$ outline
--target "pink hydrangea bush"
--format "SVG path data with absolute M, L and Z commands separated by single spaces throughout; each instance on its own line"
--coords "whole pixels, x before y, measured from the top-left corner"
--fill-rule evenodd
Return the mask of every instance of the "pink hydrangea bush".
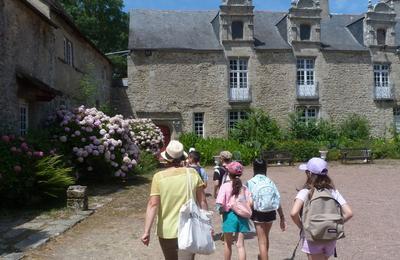
M 141 151 L 150 152 L 154 154 L 158 154 L 163 144 L 164 137 L 160 129 L 149 119 L 130 119 L 130 126 L 136 138 L 136 143 L 139 147 Z
M 16 137 L 13 135 L 2 135 L 0 141 L 0 196 L 2 199 L 0 202 L 0 207 L 4 205 L 21 205 L 27 203 L 35 196 L 41 195 L 36 192 L 35 194 L 35 187 L 37 187 L 38 178 L 36 170 L 36 163 L 49 154 L 35 148 L 29 141 L 22 137 Z
M 87 108 L 82 106 L 71 111 L 64 108 L 59 109 L 54 117 L 49 118 L 52 122 L 56 129 L 53 138 L 56 139 L 61 146 L 61 150 L 66 154 L 72 154 L 71 159 L 72 164 L 77 168 L 80 173 L 87 173 L 92 172 L 95 174 L 111 174 L 118 177 L 124 177 L 131 173 L 138 162 L 139 154 L 140 150 L 150 151 L 157 154 L 163 138 L 160 130 L 149 120 L 142 120 L 126 119 L 119 115 L 110 117 L 95 108 Z

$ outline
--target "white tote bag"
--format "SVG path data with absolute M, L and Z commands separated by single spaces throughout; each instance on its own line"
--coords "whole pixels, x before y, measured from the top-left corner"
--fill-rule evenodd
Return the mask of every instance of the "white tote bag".
M 208 255 L 214 253 L 215 249 L 215 244 L 211 233 L 212 229 L 212 225 L 210 217 L 207 215 L 206 211 L 199 209 L 193 197 L 193 188 L 191 174 L 187 169 L 187 183 L 188 201 L 181 207 L 180 212 L 180 217 L 178 229 L 178 246 L 180 250 L 184 250 L 196 254 L 201 254 Z

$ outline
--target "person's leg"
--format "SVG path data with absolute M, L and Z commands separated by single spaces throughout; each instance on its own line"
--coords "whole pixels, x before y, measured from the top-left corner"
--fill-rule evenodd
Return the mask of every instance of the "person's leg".
M 224 260 L 230 260 L 232 255 L 232 249 L 233 233 L 224 233 Z
M 238 259 L 241 260 L 246 260 L 246 253 L 245 249 L 244 234 L 242 233 L 237 233 L 237 243 L 236 243 L 238 250 Z
M 272 223 L 255 223 L 256 231 L 258 239 L 259 249 L 260 255 L 259 259 L 262 260 L 268 260 L 269 240 L 269 236 L 270 230 L 272 226 Z
M 177 239 L 167 239 L 159 238 L 159 241 L 165 260 L 178 260 L 178 248 Z
M 189 252 L 181 250 L 178 250 L 178 260 L 193 260 L 195 259 L 195 255 Z

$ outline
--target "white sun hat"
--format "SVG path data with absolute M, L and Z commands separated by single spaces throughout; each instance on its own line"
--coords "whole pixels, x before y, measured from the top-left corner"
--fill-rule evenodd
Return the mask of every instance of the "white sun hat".
M 312 174 L 321 175 L 327 175 L 328 173 L 328 165 L 326 161 L 320 158 L 316 157 L 315 157 L 311 159 L 305 164 L 301 164 L 299 167 L 300 170 L 304 171 L 308 171 L 312 173 Z
M 167 161 L 171 162 L 172 161 L 180 159 L 182 159 L 182 160 L 187 158 L 187 154 L 184 150 L 184 148 L 183 144 L 178 141 L 174 140 L 171 140 L 167 147 L 165 151 L 161 153 L 161 157 Z

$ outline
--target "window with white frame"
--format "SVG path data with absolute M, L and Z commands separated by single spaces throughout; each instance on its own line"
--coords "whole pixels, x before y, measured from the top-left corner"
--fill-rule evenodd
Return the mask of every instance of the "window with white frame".
M 74 51 L 72 42 L 69 39 L 65 38 L 64 39 L 64 60 L 68 65 L 73 66 L 74 64 Z
M 318 107 L 298 107 L 297 110 L 299 114 L 299 120 L 307 124 L 311 122 L 315 122 L 318 119 L 319 109 Z
M 388 87 L 389 85 L 389 65 L 387 64 L 374 64 L 374 81 L 375 87 Z
M 230 111 L 229 114 L 228 123 L 229 129 L 233 129 L 235 125 L 238 121 L 243 119 L 247 119 L 247 112 L 245 111 Z
M 314 80 L 315 76 L 314 63 L 314 59 L 298 59 L 297 62 L 297 85 L 302 86 L 306 85 L 309 86 L 314 86 L 315 84 Z
M 400 107 L 395 107 L 393 111 L 394 115 L 394 122 L 396 133 L 400 133 Z
M 230 88 L 247 88 L 248 86 L 248 63 L 247 59 L 231 59 L 230 62 Z
M 204 113 L 194 113 L 193 122 L 194 120 L 194 132 L 197 136 L 204 137 Z
M 27 134 L 28 130 L 28 118 L 29 112 L 28 105 L 29 104 L 24 101 L 20 101 L 19 104 L 19 132 L 21 136 L 25 136 Z

